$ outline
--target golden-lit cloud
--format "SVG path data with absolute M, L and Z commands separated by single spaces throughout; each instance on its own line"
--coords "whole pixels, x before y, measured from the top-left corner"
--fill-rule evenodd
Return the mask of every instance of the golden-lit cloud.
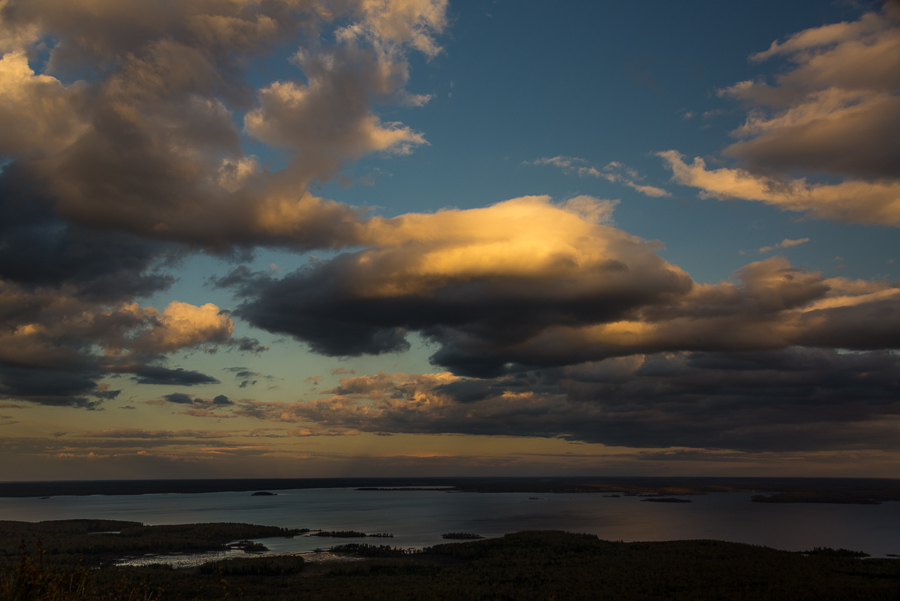
M 81 116 L 82 105 L 87 101 L 87 86 L 78 84 L 66 86 L 53 76 L 36 74 L 30 67 L 24 50 L 5 53 L 0 60 L 0 123 L 4 124 L 0 136 L 0 155 L 6 156 L 24 154 L 40 157 L 52 154 L 69 146 L 88 129 L 89 125 Z
M 745 266 L 736 273 L 737 283 L 727 282 L 711 285 L 697 285 L 674 304 L 649 306 L 637 309 L 629 319 L 589 325 L 548 327 L 540 335 L 509 349 L 508 358 L 526 364 L 552 360 L 550 356 L 566 354 L 568 363 L 641 353 L 685 351 L 739 351 L 783 349 L 795 346 L 811 346 L 864 349 L 892 348 L 892 338 L 900 333 L 900 288 L 885 282 L 848 282 L 840 278 L 826 278 L 794 268 L 785 259 L 775 258 Z
M 701 189 L 701 198 L 734 199 L 759 201 L 786 210 L 801 212 L 815 216 L 849 223 L 900 226 L 900 181 L 869 182 L 853 180 L 832 184 L 813 184 L 804 179 L 785 179 L 755 174 L 743 169 L 726 168 L 708 169 L 704 160 L 698 156 L 690 163 L 685 162 L 684 157 L 674 150 L 658 153 L 668 164 L 673 173 L 673 178 L 677 183 Z
M 52 289 L 29 290 L 0 280 L 0 313 L 5 327 L 0 332 L 0 398 L 14 398 L 41 404 L 97 407 L 103 400 L 116 398 L 119 392 L 98 381 L 108 373 L 129 373 L 138 382 L 186 385 L 215 382 L 215 378 L 195 371 L 168 368 L 163 356 L 177 351 L 201 348 L 259 346 L 257 341 L 232 338 L 234 321 L 213 304 L 198 306 L 173 301 L 163 312 L 136 303 L 102 304 Z
M 146 237 L 202 245 L 218 251 L 249 244 L 289 245 L 305 248 L 337 247 L 356 242 L 353 228 L 362 211 L 309 194 L 311 183 L 328 181 L 350 162 L 372 152 L 403 154 L 426 142 L 423 135 L 398 122 L 382 122 L 374 111 L 377 104 L 423 104 L 428 97 L 407 94 L 408 52 L 417 50 L 431 57 L 441 50 L 435 39 L 447 22 L 445 0 L 359 0 L 334 4 L 288 0 L 273 2 L 218 0 L 190 0 L 162 5 L 135 1 L 71 3 L 56 0 L 16 1 L 4 2 L 0 34 L 0 153 L 15 161 L 19 174 L 44 194 L 54 197 L 56 214 L 81 226 L 129 232 Z M 298 76 L 249 86 L 247 66 L 285 43 L 300 45 L 292 60 Z M 288 154 L 288 168 L 273 171 L 242 149 L 237 116 L 244 113 L 243 131 Z M 46 39 L 54 40 L 42 72 L 36 72 L 34 57 Z M 334 43 L 323 45 L 319 32 L 334 29 Z
M 524 197 L 481 209 L 444 211 L 368 221 L 364 236 L 370 247 L 316 263 L 280 278 L 239 269 L 218 281 L 221 286 L 235 286 L 247 301 L 236 310 L 236 315 L 272 332 L 291 334 L 318 352 L 337 356 L 390 352 L 408 348 L 407 335 L 414 330 L 440 346 L 430 361 L 459 374 L 489 376 L 522 366 L 558 366 L 640 353 L 784 349 L 798 345 L 876 350 L 890 348 L 900 332 L 900 289 L 886 282 L 848 282 L 793 267 L 782 257 L 750 264 L 736 271 L 732 280 L 714 284 L 696 284 L 686 272 L 660 258 L 653 245 L 606 224 L 609 205 L 583 197 L 556 206 L 545 197 Z M 806 241 L 787 239 L 779 247 L 795 246 Z
M 900 226 L 900 144 L 900 14 L 895 3 L 887 2 L 880 12 L 865 13 L 856 21 L 811 28 L 772 43 L 769 49 L 750 56 L 753 62 L 761 63 L 779 58 L 787 60 L 789 67 L 774 77 L 774 86 L 763 78 L 739 82 L 718 92 L 720 96 L 740 100 L 750 109 L 745 123 L 731 133 L 740 140 L 725 148 L 724 155 L 737 159 L 741 166 L 708 169 L 703 159 L 697 158 L 688 164 L 676 150 L 658 153 L 666 160 L 676 182 L 700 189 L 702 197 L 759 201 L 787 210 L 840 222 Z
M 604 224 L 614 204 L 581 196 L 557 206 L 546 197 L 521 197 L 482 209 L 446 210 L 431 214 L 409 214 L 390 219 L 374 218 L 366 222 L 361 237 L 369 247 L 315 264 L 280 279 L 239 269 L 219 281 L 219 285 L 237 286 L 242 295 L 253 300 L 242 305 L 235 314 L 269 331 L 290 333 L 309 343 L 316 351 L 336 355 L 354 355 L 403 349 L 407 331 L 422 330 L 442 341 L 444 336 L 473 336 L 472 344 L 484 343 L 486 348 L 523 340 L 550 324 L 612 319 L 638 305 L 659 303 L 687 292 L 693 284 L 685 272 L 661 259 L 654 251 L 655 245 Z
M 206 343 L 228 342 L 234 329 L 234 323 L 224 312 L 212 303 L 208 303 L 202 306 L 197 306 L 173 300 L 162 313 L 152 308 L 141 309 L 136 303 L 125 309 L 141 315 L 144 321 L 151 321 L 154 326 L 131 338 L 128 345 L 134 352 L 153 353 L 168 353 Z

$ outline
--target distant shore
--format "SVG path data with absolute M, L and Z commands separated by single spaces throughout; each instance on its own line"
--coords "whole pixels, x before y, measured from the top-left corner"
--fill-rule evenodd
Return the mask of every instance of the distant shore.
M 537 493 L 548 494 L 571 493 L 615 493 L 629 495 L 681 496 L 726 492 L 760 493 L 752 499 L 757 502 L 784 503 L 842 503 L 875 504 L 887 501 L 900 501 L 900 479 L 762 478 L 569 477 L 511 478 L 487 477 L 483 478 L 358 478 L 155 480 L 0 482 L 0 497 L 29 497 L 44 498 L 58 496 L 172 494 L 191 494 L 225 492 L 245 492 L 321 488 L 355 488 L 376 493 L 412 490 L 440 493 L 466 492 L 489 493 Z

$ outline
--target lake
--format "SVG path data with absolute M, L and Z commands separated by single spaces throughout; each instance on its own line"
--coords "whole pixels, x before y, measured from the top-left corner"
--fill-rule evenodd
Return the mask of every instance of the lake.
M 750 493 L 719 493 L 685 496 L 691 503 L 646 502 L 635 496 L 610 497 L 597 494 L 475 493 L 419 490 L 411 491 L 360 491 L 349 487 L 276 491 L 278 496 L 253 496 L 248 492 L 111 496 L 58 496 L 45 499 L 27 498 L 0 498 L 0 519 L 28 521 L 83 518 L 99 518 L 137 521 L 148 525 L 205 522 L 242 522 L 293 528 L 393 533 L 394 538 L 346 539 L 311 537 L 261 540 L 274 552 L 302 552 L 348 542 L 363 542 L 415 549 L 443 542 L 441 533 L 470 532 L 492 537 L 523 530 L 560 530 L 595 534 L 606 540 L 645 541 L 711 539 L 760 545 L 797 552 L 818 547 L 844 548 L 866 552 L 874 556 L 900 555 L 900 502 L 887 502 L 880 505 L 752 503 Z

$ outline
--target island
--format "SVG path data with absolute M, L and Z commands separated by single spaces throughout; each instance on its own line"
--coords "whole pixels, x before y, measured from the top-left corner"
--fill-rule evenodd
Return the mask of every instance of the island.
M 863 558 L 863 553 L 819 548 L 804 552 L 786 552 L 753 545 L 707 540 L 628 543 L 602 540 L 593 535 L 548 531 L 521 532 L 497 538 L 439 544 L 419 550 L 357 544 L 334 547 L 331 552 L 354 561 L 315 563 L 297 555 L 253 554 L 211 561 L 198 567 L 176 569 L 166 566 L 113 566 L 113 557 L 183 546 L 197 549 L 213 547 L 238 533 L 292 535 L 295 531 L 248 524 L 192 524 L 145 526 L 132 522 L 96 520 L 65 520 L 35 523 L 0 521 L 0 599 L 56 599 L 70 601 L 98 601 L 116 598 L 207 601 L 236 598 L 252 601 L 363 599 L 376 601 L 402 599 L 614 599 L 621 601 L 688 598 L 694 600 L 799 599 L 896 600 L 900 558 Z
M 349 530 L 343 531 L 324 531 L 320 530 L 312 533 L 311 536 L 342 538 L 363 538 L 367 537 L 380 538 L 393 538 L 394 535 L 390 533 L 367 533 Z
M 442 538 L 452 540 L 476 540 L 485 538 L 481 535 L 473 533 L 461 532 L 452 532 L 448 533 L 442 534 Z

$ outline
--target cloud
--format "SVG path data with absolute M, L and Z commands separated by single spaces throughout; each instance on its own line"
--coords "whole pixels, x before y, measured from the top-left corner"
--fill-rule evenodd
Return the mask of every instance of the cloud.
M 501 348 L 522 343 L 550 325 L 617 319 L 636 305 L 664 302 L 665 297 L 684 294 L 693 285 L 686 273 L 662 260 L 653 251 L 653 245 L 598 222 L 606 219 L 605 203 L 581 197 L 562 205 L 552 205 L 546 197 L 525 197 L 481 209 L 405 215 L 391 219 L 372 219 L 366 235 L 372 242 L 370 248 L 318 262 L 279 279 L 238 269 L 219 283 L 234 286 L 247 299 L 234 314 L 268 331 L 292 334 L 320 353 L 342 357 L 407 349 L 406 333 L 415 330 L 444 345 Z M 493 362 L 486 362 L 485 369 L 495 370 Z
M 0 175 L 0 277 L 26 289 L 49 288 L 65 288 L 67 294 L 92 302 L 107 303 L 148 295 L 164 290 L 173 283 L 174 278 L 165 272 L 165 268 L 177 262 L 186 251 L 179 246 L 143 239 L 120 232 L 104 232 L 68 223 L 53 213 L 53 199 L 38 192 L 21 167 L 13 163 L 4 165 Z
M 167 289 L 175 279 L 165 271 L 187 252 L 178 245 L 142 239 L 122 232 L 96 230 L 66 222 L 52 212 L 52 200 L 34 189 L 20 166 L 6 164 L 0 176 L 0 242 L 0 316 L 4 325 L 0 332 L 0 395 L 47 405 L 97 407 L 110 393 L 102 391 L 101 379 L 110 374 L 130 373 L 140 383 L 197 384 L 217 381 L 199 372 L 166 367 L 165 355 L 181 350 L 222 347 L 255 350 L 262 348 L 254 338 L 232 339 L 233 321 L 217 307 L 173 303 L 162 311 L 140 305 L 133 298 Z M 51 386 L 40 383 L 42 379 L 55 383 Z
M 848 281 L 797 269 L 781 258 L 749 264 L 736 272 L 732 281 L 698 285 L 683 271 L 660 258 L 649 243 L 592 220 L 590 206 L 550 204 L 547 198 L 531 197 L 508 201 L 485 209 L 405 216 L 371 222 L 371 247 L 318 262 L 280 278 L 239 268 L 222 280 L 245 298 L 234 314 L 270 332 L 290 334 L 319 353 L 340 357 L 406 350 L 408 333 L 417 332 L 438 346 L 430 361 L 459 375 L 490 377 L 523 369 L 569 365 L 638 353 L 783 349 L 798 345 L 866 350 L 893 349 L 900 334 L 900 288 L 885 282 Z
M 743 169 L 722 168 L 709 170 L 702 158 L 696 157 L 691 164 L 686 163 L 683 156 L 674 150 L 659 153 L 673 171 L 673 180 L 683 185 L 700 188 L 702 198 L 737 199 L 759 201 L 786 210 L 808 213 L 813 216 L 845 222 L 878 225 L 900 226 L 900 180 L 873 183 L 853 180 L 832 184 L 813 184 L 804 179 L 784 179 L 755 174 Z
M 305 423 L 310 432 L 431 433 L 546 437 L 635 448 L 687 447 L 752 452 L 814 451 L 828 449 L 897 449 L 896 428 L 900 421 L 900 404 L 897 399 L 900 358 L 891 352 L 840 353 L 833 350 L 792 348 L 778 351 L 723 353 L 689 352 L 636 355 L 546 370 L 530 371 L 494 379 L 467 379 L 449 374 L 378 374 L 345 379 L 323 399 L 290 403 L 241 402 L 231 410 L 237 415 L 278 422 Z
M 559 168 L 565 173 L 598 178 L 628 186 L 647 196 L 656 197 L 672 196 L 669 192 L 661 188 L 637 183 L 644 179 L 637 171 L 619 162 L 614 161 L 601 168 L 592 165 L 584 159 L 576 157 L 561 156 L 546 157 L 535 160 L 530 164 L 539 165 L 551 165 Z
M 263 375 L 260 373 L 252 371 L 244 367 L 234 367 L 230 368 L 224 368 L 225 371 L 228 371 L 233 373 L 236 380 L 240 382 L 240 388 L 244 388 L 255 385 Z
M 0 154 L 10 159 L 31 187 L 48 197 L 57 216 L 83 227 L 135 234 L 146 238 L 190 243 L 218 251 L 255 244 L 326 248 L 355 243 L 354 228 L 362 211 L 309 194 L 311 183 L 328 181 L 349 162 L 371 152 L 404 153 L 425 142 L 423 135 L 397 122 L 381 123 L 374 106 L 393 103 L 420 105 L 428 99 L 406 93 L 409 51 L 435 56 L 440 50 L 435 38 L 447 24 L 445 0 L 359 0 L 325 5 L 309 2 L 233 2 L 229 0 L 199 0 L 151 5 L 133 0 L 96 7 L 53 0 L 13 1 L 4 4 L 0 35 Z M 293 60 L 298 76 L 252 85 L 248 66 L 269 58 L 278 46 L 300 47 Z M 289 166 L 275 172 L 241 147 L 244 132 L 285 151 Z M 53 40 L 43 70 L 29 62 L 49 40 Z M 243 114 L 243 132 L 237 124 Z
M 174 301 L 162 312 L 136 303 L 100 304 L 67 294 L 68 287 L 24 289 L 10 282 L 0 280 L 0 315 L 5 326 L 0 332 L 0 396 L 43 404 L 94 407 L 100 403 L 86 398 L 91 395 L 97 399 L 113 398 L 117 392 L 103 390 L 98 383 L 106 375 L 128 373 L 139 383 L 189 385 L 218 382 L 214 378 L 195 371 L 166 367 L 165 355 L 184 350 L 234 345 L 232 319 L 211 303 L 200 307 Z
M 182 414 L 197 417 L 229 418 L 234 416 L 227 413 L 216 412 L 222 409 L 231 407 L 236 404 L 225 395 L 218 395 L 211 399 L 206 399 L 198 397 L 193 398 L 187 394 L 181 393 L 171 393 L 163 396 L 161 401 L 147 401 L 151 404 L 163 404 L 168 403 L 186 406 Z
M 777 249 L 788 248 L 804 244 L 809 241 L 809 238 L 803 238 L 801 239 L 785 239 L 780 243 L 770 246 L 761 247 L 758 251 L 761 254 L 767 253 Z
M 197 306 L 173 300 L 162 313 L 152 308 L 140 308 L 136 303 L 128 306 L 127 310 L 139 314 L 143 320 L 153 320 L 154 327 L 149 328 L 132 337 L 127 344 L 132 351 L 138 353 L 168 353 L 184 348 L 190 348 L 202 344 L 227 343 L 231 337 L 234 327 L 233 321 L 214 304 L 208 303 L 202 306 Z M 109 346 L 108 354 L 118 352 L 119 348 Z
M 784 209 L 842 222 L 900 226 L 900 88 L 900 14 L 893 3 L 885 3 L 881 12 L 867 12 L 856 21 L 820 26 L 797 33 L 750 57 L 757 64 L 777 58 L 786 60 L 789 66 L 775 77 L 773 86 L 765 78 L 739 82 L 718 92 L 720 96 L 741 100 L 749 109 L 745 123 L 731 133 L 740 140 L 725 148 L 724 155 L 738 160 L 740 167 L 709 170 L 701 158 L 688 165 L 675 150 L 659 154 L 669 163 L 675 182 L 699 188 L 704 198 L 757 200 Z
M 203 384 L 213 384 L 220 383 L 217 379 L 197 371 L 178 368 L 173 369 L 155 365 L 133 365 L 126 368 L 128 372 L 134 374 L 131 378 L 140 384 L 163 385 L 176 385 L 187 386 Z
M 93 410 L 101 407 L 103 400 L 115 397 L 120 391 L 102 390 L 97 381 L 104 375 L 98 370 L 83 369 L 79 370 L 54 369 L 47 367 L 36 368 L 0 362 L 0 399 L 10 399 L 48 406 L 81 408 Z
M 848 90 L 833 88 L 811 93 L 798 103 L 771 116 L 760 113 L 751 113 L 744 125 L 734 131 L 734 135 L 745 139 L 726 148 L 723 154 L 739 159 L 755 171 L 775 173 L 794 170 L 875 181 L 885 178 L 895 180 L 900 174 L 896 166 L 900 158 L 895 138 L 900 134 L 900 100 L 898 89 L 891 93 Z M 728 94 L 740 97 L 746 91 L 739 88 Z
M 569 364 L 637 353 L 689 351 L 725 352 L 786 349 L 795 346 L 868 350 L 896 348 L 896 336 L 900 331 L 900 315 L 897 311 L 900 289 L 885 282 L 850 281 L 840 278 L 823 278 L 818 274 L 794 268 L 782 257 L 746 265 L 735 273 L 735 282 L 697 285 L 675 302 L 635 308 L 627 318 L 577 326 L 553 325 L 527 341 L 505 350 L 505 361 L 527 365 Z

